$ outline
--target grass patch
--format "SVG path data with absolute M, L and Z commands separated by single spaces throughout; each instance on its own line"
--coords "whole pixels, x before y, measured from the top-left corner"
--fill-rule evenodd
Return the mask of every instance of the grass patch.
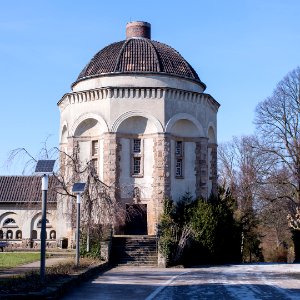
M 40 253 L 33 253 L 15 252 L 11 253 L 3 252 L 1 253 L 0 254 L 0 270 L 3 269 L 12 268 L 17 266 L 20 265 L 37 261 L 40 259 Z
M 101 261 L 97 260 L 88 258 L 80 258 L 80 266 L 76 267 L 74 264 L 74 258 L 54 266 L 46 268 L 46 280 L 43 284 L 40 279 L 40 275 L 38 271 L 31 272 L 16 277 L 10 278 L 0 278 L 0 300 L 2 295 L 9 294 L 16 294 L 32 292 L 37 292 L 50 285 L 54 283 L 61 282 L 80 271 L 84 270 L 91 266 L 97 265 Z

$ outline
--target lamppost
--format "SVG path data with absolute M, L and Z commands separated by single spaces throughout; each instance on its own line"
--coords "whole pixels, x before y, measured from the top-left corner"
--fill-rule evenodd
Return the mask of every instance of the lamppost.
M 40 277 L 42 282 L 46 281 L 45 280 L 45 268 L 46 246 L 46 219 L 47 201 L 48 179 L 48 175 L 52 174 L 54 168 L 55 160 L 39 160 L 37 163 L 35 170 L 35 173 L 42 176 L 42 215 L 41 226 L 40 247 L 40 251 L 41 255 L 40 262 Z
M 74 183 L 72 190 L 72 192 L 76 194 L 77 204 L 77 209 L 76 228 L 76 251 L 75 264 L 78 268 L 79 265 L 80 249 L 80 210 L 81 194 L 84 192 L 86 183 L 82 183 L 78 182 L 79 183 Z

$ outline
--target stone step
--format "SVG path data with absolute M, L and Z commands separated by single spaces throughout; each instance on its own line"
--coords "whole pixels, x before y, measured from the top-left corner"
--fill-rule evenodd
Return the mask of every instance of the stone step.
M 128 265 L 151 265 L 156 266 L 158 258 L 157 253 L 157 240 L 155 236 L 116 236 L 113 238 L 112 249 L 112 261 L 117 264 Z

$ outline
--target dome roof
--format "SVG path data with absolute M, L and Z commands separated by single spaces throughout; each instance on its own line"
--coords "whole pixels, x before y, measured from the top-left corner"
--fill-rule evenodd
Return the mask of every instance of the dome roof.
M 93 77 L 97 77 L 104 74 L 137 73 L 150 73 L 171 75 L 188 79 L 198 82 L 205 88 L 205 84 L 201 82 L 200 78 L 190 64 L 174 49 L 167 45 L 150 39 L 150 31 L 145 34 L 145 32 L 137 34 L 135 30 L 134 34 L 127 32 L 127 39 L 122 41 L 110 44 L 98 52 L 80 73 L 75 83 L 79 81 Z M 146 24 L 149 28 L 145 28 L 150 30 L 150 25 L 149 23 L 143 22 L 132 22 L 127 24 L 138 23 Z

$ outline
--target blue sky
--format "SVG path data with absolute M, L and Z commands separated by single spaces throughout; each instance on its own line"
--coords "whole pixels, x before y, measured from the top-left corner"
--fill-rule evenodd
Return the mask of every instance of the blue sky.
M 0 174 L 19 174 L 22 169 L 22 161 L 17 162 L 8 168 L 5 163 L 9 153 L 14 148 L 25 147 L 33 156 L 37 154 L 48 136 L 49 147 L 58 145 L 59 111 L 56 104 L 65 93 L 70 91 L 70 86 L 83 68 L 97 51 L 110 43 L 124 39 L 126 22 L 140 20 L 151 22 L 152 27 L 152 39 L 171 45 L 194 67 L 201 79 L 207 86 L 206 92 L 211 94 L 221 105 L 218 116 L 218 142 L 230 140 L 232 136 L 246 135 L 254 132 L 253 120 L 256 105 L 271 94 L 277 83 L 290 71 L 300 64 L 300 24 L 299 20 L 300 0 L 244 0 L 146 1 L 71 1 L 67 0 L 31 1 L 12 1 L 0 2 L 0 73 L 1 101 L 0 119 L 1 133 Z

